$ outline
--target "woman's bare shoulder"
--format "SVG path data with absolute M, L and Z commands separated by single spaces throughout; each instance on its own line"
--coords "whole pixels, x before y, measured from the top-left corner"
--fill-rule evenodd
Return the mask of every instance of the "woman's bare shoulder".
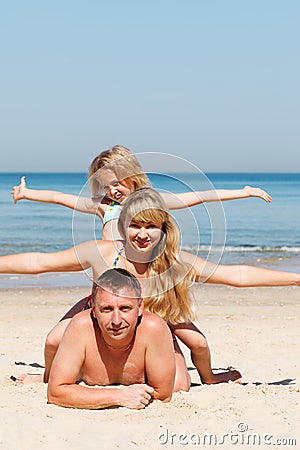
M 118 252 L 123 246 L 123 242 L 120 240 L 114 240 L 116 241 L 108 240 L 98 240 L 96 241 L 95 241 L 97 248 L 103 250 L 101 251 L 110 252 Z
M 121 241 L 101 240 L 97 240 L 99 241 L 94 241 L 94 250 L 93 254 L 95 255 L 97 261 L 102 260 L 107 268 L 109 268 L 114 260 L 115 260 L 116 256 L 123 246 L 123 242 Z

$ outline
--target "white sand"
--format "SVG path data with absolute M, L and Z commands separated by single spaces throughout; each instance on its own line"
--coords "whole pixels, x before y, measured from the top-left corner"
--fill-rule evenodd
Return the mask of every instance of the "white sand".
M 43 344 L 47 332 L 75 301 L 89 293 L 89 288 L 0 290 L 1 332 L 1 413 L 0 448 L 4 450 L 47 449 L 52 450 L 115 449 L 208 448 L 237 449 L 253 447 L 253 443 L 261 443 L 255 448 L 300 448 L 299 371 L 299 316 L 300 288 L 267 288 L 241 289 L 213 286 L 203 286 L 196 289 L 199 308 L 198 324 L 209 340 L 215 368 L 233 366 L 243 373 L 243 385 L 233 383 L 210 386 L 201 385 L 196 371 L 192 369 L 190 373 L 195 384 L 188 393 L 176 393 L 170 403 L 153 402 L 144 410 L 136 411 L 123 408 L 92 411 L 60 408 L 46 403 L 46 387 L 43 383 L 17 386 L 10 379 L 10 375 L 27 372 L 36 373 L 43 369 L 27 366 L 31 363 L 43 364 Z M 203 445 L 204 433 L 212 433 L 212 445 Z M 187 356 L 187 365 L 191 367 L 188 352 L 184 351 Z M 291 439 L 297 440 L 297 445 L 282 445 L 294 443 Z M 28 365 L 15 365 L 17 361 Z

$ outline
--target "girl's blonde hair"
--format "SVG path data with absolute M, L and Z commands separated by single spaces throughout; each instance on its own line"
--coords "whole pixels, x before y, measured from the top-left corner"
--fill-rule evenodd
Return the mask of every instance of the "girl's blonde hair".
M 128 226 L 132 219 L 147 223 L 160 223 L 162 226 L 162 237 L 160 242 L 153 251 L 149 265 L 148 271 L 147 290 L 144 294 L 144 305 L 146 309 L 158 315 L 171 324 L 175 324 L 192 321 L 195 317 L 193 303 L 190 294 L 191 283 L 195 278 L 195 272 L 192 266 L 179 260 L 179 231 L 166 206 L 160 194 L 152 188 L 146 188 L 137 190 L 129 195 L 124 202 L 122 208 L 118 224 L 119 232 L 126 242 L 128 231 Z
M 97 156 L 94 159 L 90 165 L 88 173 L 91 193 L 93 197 L 97 197 L 103 194 L 103 190 L 97 178 L 97 172 L 101 170 L 109 170 L 114 172 L 118 180 L 129 188 L 131 192 L 137 189 L 150 186 L 150 182 L 148 178 L 134 154 L 128 149 L 122 146 L 116 145 L 110 149 L 102 152 Z

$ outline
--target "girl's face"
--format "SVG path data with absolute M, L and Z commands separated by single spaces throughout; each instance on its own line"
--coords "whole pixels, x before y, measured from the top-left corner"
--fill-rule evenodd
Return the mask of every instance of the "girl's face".
M 142 222 L 134 219 L 129 223 L 128 230 L 128 237 L 129 241 L 134 249 L 140 252 L 146 253 L 151 251 L 156 247 L 160 241 L 162 236 L 162 224 L 157 222 Z
M 114 172 L 110 170 L 102 170 L 98 176 L 97 179 L 105 193 L 105 196 L 112 200 L 116 201 L 120 204 L 132 191 L 125 185 L 124 181 L 120 182 L 117 178 Z

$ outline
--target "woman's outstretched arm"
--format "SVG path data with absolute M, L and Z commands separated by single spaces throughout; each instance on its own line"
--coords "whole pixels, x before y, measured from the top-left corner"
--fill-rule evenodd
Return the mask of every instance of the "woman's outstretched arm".
M 47 253 L 37 252 L 32 252 L 0 256 L 0 273 L 19 274 L 37 274 L 47 272 L 81 271 L 91 266 L 91 259 L 88 253 L 95 254 L 95 241 L 90 241 L 63 251 Z
M 195 268 L 196 274 L 195 282 L 202 282 L 228 285 L 238 287 L 273 286 L 300 286 L 300 274 L 296 273 L 273 270 L 246 265 L 218 265 L 204 260 L 191 254 L 182 251 L 181 257 L 184 261 L 189 263 Z

